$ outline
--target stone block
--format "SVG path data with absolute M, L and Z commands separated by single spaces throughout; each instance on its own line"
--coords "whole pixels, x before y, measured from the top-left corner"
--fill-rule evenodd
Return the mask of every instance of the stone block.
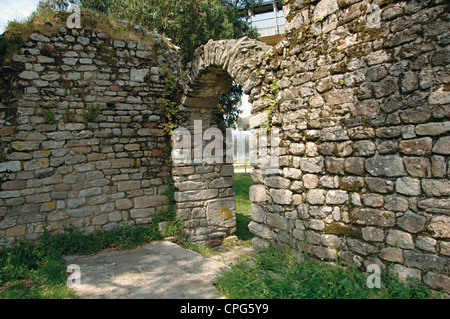
M 251 202 L 263 202 L 267 200 L 267 196 L 266 189 L 263 185 L 251 185 L 249 189 L 249 197 Z
M 442 135 L 447 133 L 450 132 L 450 122 L 437 122 L 435 123 L 430 123 L 417 125 L 415 128 L 416 135 L 435 136 Z
M 447 293 L 450 293 L 450 277 L 440 273 L 430 271 L 424 276 L 423 280 L 425 284 L 429 286 L 433 289 L 439 290 L 443 290 Z
M 344 168 L 344 172 L 347 173 L 357 175 L 364 175 L 365 171 L 364 166 L 364 159 L 360 157 L 351 157 L 346 159 L 345 158 Z
M 430 137 L 427 137 L 423 138 L 409 140 L 406 140 L 400 141 L 399 145 L 399 149 L 403 154 L 412 155 L 423 156 L 431 153 L 431 152 L 433 141 Z
M 327 192 L 326 198 L 326 202 L 327 204 L 336 205 L 345 204 L 349 199 L 348 193 L 346 191 L 338 190 L 331 190 Z
M 388 179 L 380 178 L 369 177 L 365 177 L 365 182 L 369 189 L 374 192 L 384 194 L 392 192 L 394 189 L 395 183 L 392 181 Z
M 429 198 L 431 199 L 426 199 L 419 202 L 418 206 L 427 212 L 436 213 L 450 214 L 450 199 L 444 198 Z
M 367 241 L 378 242 L 383 242 L 385 238 L 385 234 L 383 230 L 379 228 L 373 227 L 366 227 L 362 228 L 362 233 L 363 239 Z
M 405 166 L 406 170 L 409 174 L 410 175 L 414 177 L 431 177 L 431 167 L 429 159 L 422 157 L 404 157 L 403 159 Z
M 140 209 L 154 207 L 162 206 L 166 204 L 167 197 L 164 195 L 144 195 L 146 196 L 142 196 L 133 198 L 133 204 L 135 209 Z
M 434 146 L 432 150 L 433 152 L 434 153 L 446 155 L 449 155 L 450 153 L 450 136 L 440 137 L 439 139 Z
M 217 199 L 208 201 L 206 205 L 206 217 L 208 225 L 209 226 L 213 225 L 216 226 L 228 228 L 235 227 L 236 223 L 235 213 L 236 213 L 235 201 L 234 198 L 225 198 L 221 199 Z
M 312 189 L 307 192 L 307 202 L 313 205 L 321 205 L 325 203 L 325 197 L 326 191 L 324 190 L 316 189 Z
M 396 184 L 396 191 L 400 194 L 411 196 L 417 196 L 421 194 L 420 180 L 416 178 L 404 177 L 400 178 L 398 178 Z
M 119 210 L 127 210 L 133 207 L 133 204 L 131 200 L 127 198 L 120 198 L 122 199 L 117 199 L 115 202 L 115 208 Z
M 273 214 L 270 213 L 266 214 L 266 224 L 271 227 L 278 228 L 276 229 L 288 230 L 288 219 L 278 214 Z
M 264 184 L 268 186 L 269 187 L 280 188 L 284 189 L 289 188 L 290 184 L 290 181 L 286 178 L 285 178 L 278 176 L 269 176 L 264 179 Z
M 450 196 L 450 180 L 446 179 L 422 179 L 422 188 L 425 194 L 429 197 L 433 197 Z
M 380 250 L 380 256 L 381 258 L 390 262 L 402 263 L 404 262 L 403 253 L 402 249 L 393 247 L 388 247 Z
M 360 225 L 375 226 L 386 227 L 390 227 L 395 226 L 396 221 L 396 217 L 394 212 L 384 210 L 369 208 L 355 208 L 350 211 L 349 215 L 350 221 Z
M 365 168 L 367 172 L 373 176 L 384 176 L 388 177 L 401 176 L 407 175 L 406 174 L 402 158 L 398 156 L 392 155 L 387 155 L 385 156 L 375 156 L 371 158 L 366 159 L 365 164 Z
M 284 189 L 270 189 L 270 195 L 274 203 L 284 205 L 288 205 L 292 203 L 292 193 L 290 190 Z
M 141 185 L 141 182 L 138 180 L 132 180 L 130 181 L 126 181 L 117 183 L 118 191 L 121 192 L 127 191 L 136 190 L 140 189 Z
M 386 243 L 390 245 L 391 246 L 406 249 L 414 249 L 415 247 L 413 240 L 412 235 L 406 232 L 401 231 L 397 230 L 389 230 L 389 231 L 386 237 Z
M 442 271 L 445 267 L 447 263 L 446 259 L 438 256 L 434 254 L 424 253 L 414 250 L 404 250 L 403 253 L 406 266 L 416 268 L 423 270 L 433 270 Z
M 18 172 L 22 170 L 22 167 L 20 161 L 10 161 L 8 162 L 4 162 L 0 163 L 0 173 L 7 173 Z
M 433 231 L 433 237 L 438 238 L 442 238 L 446 239 L 450 238 L 450 217 L 446 216 L 438 216 L 432 218 L 430 224 L 429 223 L 428 228 L 432 233 Z
M 251 221 L 248 226 L 249 230 L 255 235 L 264 239 L 272 239 L 273 236 L 272 231 L 271 229 L 263 224 L 258 223 L 253 221 Z
M 197 201 L 215 198 L 216 197 L 218 196 L 218 189 L 205 189 L 207 190 L 187 191 L 179 192 L 175 192 L 175 199 L 177 202 L 190 201 Z

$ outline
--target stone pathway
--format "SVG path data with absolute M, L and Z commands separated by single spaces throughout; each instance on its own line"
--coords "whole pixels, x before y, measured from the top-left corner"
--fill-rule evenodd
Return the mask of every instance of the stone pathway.
M 228 247 L 221 247 L 218 255 L 213 256 L 214 259 L 203 256 L 195 252 L 188 250 L 168 241 L 160 241 L 140 246 L 136 249 L 123 251 L 113 250 L 106 250 L 98 254 L 86 256 L 69 256 L 63 257 L 68 264 L 75 264 L 80 267 L 81 275 L 81 285 L 76 288 L 80 299 L 171 299 L 220 299 L 224 298 L 217 291 L 213 285 L 217 271 L 229 263 L 239 255 L 236 251 Z M 251 254 L 250 248 L 245 251 L 246 254 Z

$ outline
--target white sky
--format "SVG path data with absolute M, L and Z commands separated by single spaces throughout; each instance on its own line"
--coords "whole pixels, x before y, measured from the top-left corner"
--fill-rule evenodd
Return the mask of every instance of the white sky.
M 244 94 L 243 93 L 242 100 L 242 105 L 240 108 L 243 112 L 242 114 L 241 112 L 241 117 L 247 117 L 251 115 L 251 105 L 248 101 L 248 95 Z
M 19 21 L 23 20 L 31 15 L 31 14 L 37 7 L 39 0 L 0 0 L 0 34 L 3 34 L 7 25 L 9 21 L 17 20 Z

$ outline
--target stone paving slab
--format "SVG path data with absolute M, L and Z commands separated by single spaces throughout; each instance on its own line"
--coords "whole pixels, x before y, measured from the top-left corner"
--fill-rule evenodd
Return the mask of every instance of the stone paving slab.
M 188 250 L 168 241 L 160 241 L 140 246 L 136 249 L 123 251 L 111 250 L 106 250 L 98 254 L 86 256 L 67 256 L 63 259 L 69 264 L 75 264 L 80 267 L 81 275 L 81 285 L 76 288 L 80 299 L 223 299 L 213 285 L 217 271 L 226 265 L 221 262 L 205 257 L 195 252 Z

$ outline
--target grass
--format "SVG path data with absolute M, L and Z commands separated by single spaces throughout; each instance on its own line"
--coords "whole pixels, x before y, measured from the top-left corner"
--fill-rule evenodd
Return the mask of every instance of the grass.
M 251 221 L 251 203 L 249 199 L 249 189 L 253 182 L 250 173 L 235 173 L 234 176 L 235 200 L 236 200 L 236 218 L 237 230 L 235 235 L 239 238 L 238 239 L 246 241 L 251 239 L 255 236 L 248 230 L 248 225 Z
M 35 246 L 25 241 L 20 242 L 11 247 L 3 247 L 0 251 L 0 299 L 50 299 L 75 298 L 76 294 L 74 290 L 68 288 L 66 284 L 67 276 L 65 272 L 66 266 L 62 258 L 65 255 L 83 255 L 96 253 L 106 248 L 129 249 L 136 247 L 141 244 L 162 238 L 157 227 L 157 222 L 149 226 L 141 226 L 135 227 L 125 226 L 115 231 L 103 232 L 96 232 L 87 236 L 80 230 L 68 228 L 59 234 L 51 235 L 46 230 Z
M 381 289 L 371 289 L 367 287 L 367 275 L 352 267 L 345 269 L 339 266 L 317 261 L 304 255 L 301 262 L 297 255 L 288 248 L 272 246 L 249 259 L 242 259 L 227 268 L 221 268 L 217 278 L 217 288 L 225 297 L 235 299 L 417 299 L 424 299 L 431 298 L 431 293 L 428 287 L 416 281 L 410 280 L 407 285 L 400 282 L 389 266 L 387 272 L 381 276 Z

